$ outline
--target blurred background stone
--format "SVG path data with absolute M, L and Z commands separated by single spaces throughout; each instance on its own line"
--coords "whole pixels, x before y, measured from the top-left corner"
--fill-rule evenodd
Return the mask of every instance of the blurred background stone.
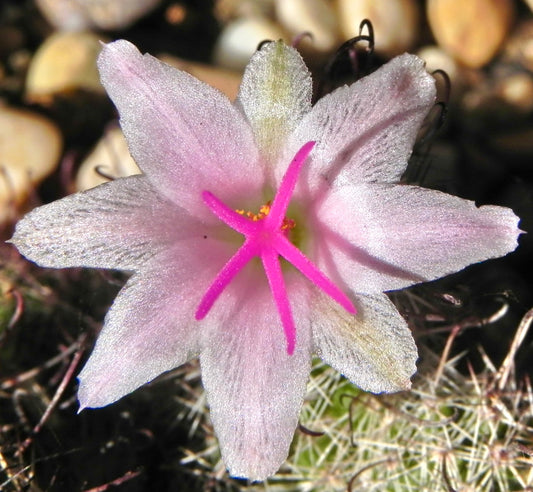
M 375 37 L 375 46 L 377 52 L 387 57 L 391 57 L 412 49 L 419 35 L 420 21 L 420 14 L 418 4 L 415 0 L 337 0 L 337 5 L 341 32 L 344 38 L 348 39 L 358 35 L 360 23 L 364 19 L 369 19 L 373 25 Z
M 214 11 L 216 17 L 222 25 L 231 20 L 241 17 L 272 17 L 274 10 L 274 0 L 215 0 Z
M 300 48 L 323 53 L 332 52 L 338 45 L 340 41 L 340 35 L 338 27 L 338 19 L 334 8 L 329 0 L 275 0 L 275 7 L 276 16 L 280 24 L 290 35 L 293 39 L 306 32 L 310 33 L 311 39 L 304 38 L 297 46 Z
M 99 76 L 96 65 L 96 60 L 101 48 L 101 36 L 88 32 L 58 32 L 49 37 L 39 48 L 30 63 L 26 81 L 26 99 L 31 102 L 47 103 L 57 94 L 81 89 L 104 94 L 104 90 L 100 82 Z
M 281 28 L 275 22 L 263 17 L 256 16 L 252 17 L 243 17 L 230 21 L 223 29 L 214 48 L 213 61 L 220 66 L 236 70 L 243 70 L 247 64 L 251 56 L 256 50 L 260 43 L 266 40 L 276 40 L 285 38 L 285 34 Z
M 0 107 L 0 224 L 9 218 L 13 219 L 15 211 L 34 190 L 35 186 L 43 179 L 54 171 L 61 155 L 62 147 L 62 137 L 57 127 L 45 117 L 29 111 L 14 108 Z
M 428 45 L 419 49 L 416 54 L 426 62 L 426 70 L 431 73 L 442 69 L 448 76 L 453 88 L 453 92 L 456 92 L 457 86 L 462 84 L 462 75 L 461 70 L 456 61 L 456 60 L 441 48 L 435 45 Z
M 533 19 L 528 19 L 518 23 L 512 31 L 505 44 L 503 54 L 504 60 L 513 63 L 519 64 L 529 71 L 533 71 Z
M 501 47 L 510 28 L 514 17 L 514 0 L 427 0 L 427 15 L 433 33 L 439 45 L 460 62 L 469 67 L 478 68 L 488 63 Z
M 162 54 L 157 57 L 162 61 L 187 72 L 199 79 L 216 88 L 225 94 L 229 99 L 233 100 L 236 98 L 241 80 L 241 72 L 196 62 L 185 60 L 169 55 Z
M 76 30 L 80 31 L 88 29 L 119 30 L 127 27 L 157 6 L 162 0 L 35 0 L 42 13 L 52 25 L 61 30 Z
M 129 152 L 127 144 L 121 129 L 117 125 L 107 130 L 88 157 L 84 161 L 80 167 L 76 177 L 76 190 L 81 191 L 92 188 L 109 180 L 142 173 L 131 156 Z

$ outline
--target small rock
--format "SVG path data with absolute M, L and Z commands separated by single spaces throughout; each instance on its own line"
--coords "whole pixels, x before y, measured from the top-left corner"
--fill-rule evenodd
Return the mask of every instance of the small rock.
M 439 47 L 435 45 L 429 45 L 421 48 L 416 54 L 426 62 L 426 68 L 429 73 L 431 73 L 437 70 L 443 70 L 448 76 L 452 84 L 459 79 L 460 71 L 454 58 L 453 58 Z
M 267 40 L 277 40 L 285 37 L 281 28 L 273 22 L 263 17 L 246 17 L 233 20 L 225 26 L 217 41 L 214 51 L 213 59 L 216 64 L 224 67 L 236 70 L 243 70 L 261 42 Z
M 90 23 L 86 13 L 82 11 L 76 1 L 68 0 L 36 0 L 36 4 L 39 9 L 47 21 L 57 29 L 72 31 L 89 29 Z
M 513 107 L 518 113 L 529 113 L 533 111 L 533 76 L 529 73 L 523 72 L 510 75 L 499 81 L 498 88 L 498 94 L 502 99 L 506 103 Z
M 467 81 L 471 75 L 469 71 L 460 66 L 455 59 L 438 46 L 434 45 L 430 45 L 421 48 L 416 54 L 425 61 L 427 71 L 432 74 L 437 71 L 442 71 L 447 75 L 436 74 L 434 76 L 437 82 L 437 88 L 438 100 L 450 105 L 454 105 L 460 102 L 462 96 L 467 87 Z M 449 83 L 445 80 L 447 76 Z
M 26 99 L 31 102 L 45 103 L 50 101 L 53 96 L 59 93 L 80 89 L 104 93 L 104 89 L 101 85 L 96 65 L 96 60 L 101 48 L 100 38 L 94 34 L 81 32 L 60 32 L 52 35 L 39 47 L 30 64 L 26 81 Z
M 236 98 L 240 84 L 242 78 L 240 72 L 235 71 L 195 62 L 188 61 L 168 55 L 162 55 L 157 57 L 162 61 L 179 69 L 187 72 L 199 79 L 224 93 L 229 99 L 233 100 Z
M 9 324 L 15 310 L 16 309 L 14 295 L 13 296 L 14 284 L 3 271 L 0 271 L 0 343 L 6 335 L 6 333 L 9 329 Z
M 45 17 L 52 25 L 61 30 L 78 31 L 89 29 L 118 30 L 125 28 L 157 6 L 161 0 L 36 0 L 37 5 Z
M 274 8 L 273 4 L 274 0 L 215 0 L 214 14 L 221 24 L 225 24 L 231 20 L 242 17 L 269 17 L 273 15 Z
M 0 165 L 0 224 L 4 224 L 12 221 L 16 219 L 18 210 L 29 194 L 33 186 L 27 174 L 20 167 L 9 167 L 5 165 Z
M 514 28 L 512 33 L 508 39 L 505 46 L 504 53 L 505 60 L 510 63 L 516 63 L 533 72 L 533 20 L 529 19 L 528 20 L 521 22 Z
M 461 63 L 472 68 L 478 68 L 488 63 L 494 56 L 500 48 L 509 30 L 514 15 L 513 0 L 429 0 L 427 6 L 427 14 L 432 31 L 439 45 Z
M 0 223 L 13 217 L 15 208 L 23 203 L 36 184 L 51 173 L 55 168 L 60 157 L 62 148 L 62 135 L 55 125 L 43 116 L 28 111 L 11 108 L 0 107 Z
M 388 57 L 394 56 L 410 50 L 413 46 L 418 35 L 420 14 L 417 2 L 413 0 L 337 0 L 337 5 L 340 22 L 340 26 L 343 36 L 348 39 L 359 35 L 359 27 L 362 20 L 369 19 L 374 29 L 376 51 Z
M 275 5 L 277 18 L 280 24 L 294 37 L 298 36 L 305 32 L 311 33 L 312 39 L 309 45 L 312 49 L 321 52 L 327 52 L 332 51 L 339 43 L 336 12 L 330 3 L 324 0 L 276 0 Z
M 125 139 L 121 129 L 117 126 L 106 131 L 104 135 L 91 153 L 82 164 L 78 172 L 76 179 L 76 187 L 77 191 L 81 191 L 92 188 L 103 183 L 107 182 L 111 179 L 128 176 L 142 173 L 131 156 Z
M 470 131 L 485 136 L 484 146 L 489 148 L 501 136 L 518 134 L 523 135 L 523 129 L 531 127 L 531 114 L 533 114 L 533 75 L 529 72 L 519 68 L 515 65 L 503 64 L 500 60 L 491 66 L 490 70 L 478 70 L 478 77 L 476 81 L 469 81 L 469 88 L 462 96 L 459 108 L 461 112 L 460 120 L 462 125 Z M 524 147 L 523 143 L 519 146 Z M 487 137 L 490 133 L 491 137 Z

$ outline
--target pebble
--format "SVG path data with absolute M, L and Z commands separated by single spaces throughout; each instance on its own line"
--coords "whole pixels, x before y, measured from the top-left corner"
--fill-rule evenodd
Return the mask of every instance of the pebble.
M 520 23 L 516 26 L 506 42 L 504 50 L 504 56 L 507 62 L 512 63 L 516 63 L 533 72 L 533 21 L 531 18 Z
M 110 180 L 106 176 L 112 179 L 142 173 L 131 156 L 124 135 L 118 125 L 108 129 L 92 151 L 79 168 L 76 178 L 76 190 L 80 191 L 92 188 Z M 218 68 L 195 62 L 188 61 L 168 55 L 160 55 L 159 59 L 168 64 L 185 71 L 223 92 L 232 100 L 236 99 L 241 79 L 241 73 L 229 70 Z M 101 173 L 97 172 L 97 168 Z
M 0 106 L 0 224 L 13 217 L 15 208 L 22 204 L 37 184 L 54 170 L 60 158 L 62 149 L 62 136 L 57 127 L 45 117 L 29 111 Z
M 523 72 L 510 75 L 501 80 L 498 86 L 498 94 L 502 99 L 506 103 L 513 107 L 517 112 L 527 114 L 531 113 L 533 110 L 533 75 L 527 72 Z
M 242 17 L 229 22 L 224 28 L 217 41 L 214 50 L 213 60 L 217 65 L 234 70 L 243 70 L 260 43 L 266 40 L 276 40 L 285 38 L 284 32 L 278 25 L 266 18 L 257 16 L 258 17 Z
M 109 181 L 109 178 L 118 178 L 142 173 L 131 156 L 124 136 L 119 126 L 114 126 L 106 131 L 93 150 L 81 165 L 76 177 L 76 190 L 81 191 L 92 188 L 96 186 Z M 100 170 L 102 174 L 97 171 Z
M 331 3 L 325 0 L 276 0 L 275 5 L 277 20 L 286 31 L 295 38 L 305 32 L 309 32 L 313 38 L 307 44 L 311 49 L 320 52 L 331 52 L 339 45 L 338 22 L 336 12 Z
M 96 65 L 96 60 L 101 48 L 100 37 L 94 34 L 85 32 L 59 32 L 50 36 L 38 49 L 30 63 L 26 81 L 26 99 L 30 102 L 45 103 L 50 101 L 55 94 L 81 89 L 105 93 L 101 85 Z
M 168 55 L 160 55 L 158 58 L 162 61 L 179 69 L 187 72 L 206 83 L 216 88 L 225 94 L 229 99 L 233 100 L 236 98 L 242 77 L 240 72 L 195 62 L 185 60 Z
M 16 302 L 13 294 L 14 284 L 9 277 L 6 271 L 8 269 L 2 269 L 0 272 L 0 344 L 4 340 L 8 330 L 10 321 L 16 308 Z
M 430 72 L 440 69 L 446 71 L 450 77 L 450 78 L 457 73 L 458 68 L 455 60 L 438 46 L 434 45 L 429 45 L 423 47 L 418 50 L 417 55 L 425 61 L 427 71 Z
M 214 14 L 221 24 L 225 24 L 229 21 L 241 17 L 272 17 L 274 10 L 274 0 L 216 0 L 214 7 Z
M 469 89 L 462 95 L 460 109 L 462 113 L 461 120 L 465 126 L 472 130 L 486 133 L 490 131 L 494 136 L 487 140 L 486 146 L 494 145 L 495 137 L 506 135 L 513 135 L 517 130 L 521 135 L 523 129 L 531 126 L 530 117 L 533 112 L 533 76 L 529 71 L 520 70 L 515 66 L 499 62 L 492 65 L 490 71 L 478 71 L 478 77 L 469 81 Z
M 359 35 L 359 27 L 362 19 L 369 19 L 373 25 L 375 38 L 375 48 L 377 52 L 387 57 L 392 57 L 409 50 L 413 47 L 418 35 L 420 24 L 420 14 L 418 5 L 415 0 L 337 0 L 337 6 L 341 31 L 346 40 Z
M 118 30 L 125 28 L 157 6 L 161 0 L 36 0 L 36 4 L 46 19 L 57 29 L 71 31 L 77 31 L 89 29 Z
M 501 46 L 509 31 L 514 14 L 513 0 L 429 0 L 427 4 L 427 14 L 431 29 L 439 45 L 461 63 L 471 68 L 479 68 L 490 62 Z
M 443 70 L 448 76 L 452 85 L 452 90 L 455 90 L 455 84 L 461 83 L 461 71 L 457 64 L 456 60 L 438 46 L 434 45 L 430 45 L 420 48 L 416 54 L 426 62 L 426 70 L 431 73 L 437 70 Z

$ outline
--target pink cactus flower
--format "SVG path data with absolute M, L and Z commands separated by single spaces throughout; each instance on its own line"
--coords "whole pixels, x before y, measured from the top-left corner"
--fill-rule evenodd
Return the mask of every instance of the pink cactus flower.
M 507 254 L 517 246 L 518 219 L 509 208 L 482 206 L 441 192 L 397 183 L 405 169 L 419 128 L 435 99 L 435 83 L 418 57 L 403 54 L 355 84 L 339 88 L 311 106 L 312 79 L 298 52 L 280 42 L 269 43 L 253 56 L 245 72 L 236 103 L 187 74 L 139 52 L 125 40 L 104 46 L 98 62 L 102 81 L 119 112 L 131 153 L 144 174 L 116 180 L 36 209 L 19 222 L 12 240 L 23 255 L 42 266 L 110 268 L 134 272 L 110 309 L 92 355 L 78 377 L 80 408 L 106 406 L 160 375 L 199 355 L 210 413 L 226 465 L 233 476 L 262 480 L 276 472 L 287 456 L 305 394 L 312 354 L 316 354 L 363 390 L 379 393 L 408 389 L 418 353 L 407 324 L 384 293 L 450 274 L 472 263 Z

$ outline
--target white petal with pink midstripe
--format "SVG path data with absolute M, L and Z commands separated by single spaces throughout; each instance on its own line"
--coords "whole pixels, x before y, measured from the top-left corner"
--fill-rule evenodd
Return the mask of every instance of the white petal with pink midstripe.
M 170 249 L 154 257 L 137 273 L 132 277 L 118 295 L 106 317 L 104 325 L 91 356 L 79 376 L 80 384 L 78 395 L 81 407 L 98 407 L 108 405 L 165 372 L 179 366 L 198 354 L 203 331 L 209 328 L 210 320 L 199 322 L 194 319 L 194 312 L 200 299 L 201 291 L 224 262 L 227 254 L 227 245 L 201 236 L 179 241 Z
M 407 324 L 388 297 L 382 293 L 374 295 L 356 295 L 354 301 L 358 315 L 351 315 L 323 295 L 317 296 L 314 302 L 317 308 L 312 314 L 313 341 L 316 353 L 326 362 L 363 390 L 376 393 L 400 391 L 410 388 L 410 379 L 416 370 L 417 348 Z
M 250 126 L 240 111 L 220 92 L 188 74 L 163 63 L 149 55 L 141 55 L 135 46 L 126 41 L 117 41 L 104 46 L 98 61 L 98 65 L 103 84 L 120 113 L 120 123 L 128 142 L 130 152 L 141 169 L 158 189 L 177 204 L 197 216 L 210 221 L 213 217 L 202 202 L 201 192 L 208 188 L 223 199 L 256 196 L 264 184 L 263 165 L 260 161 Z
M 153 185 L 143 176 L 133 176 L 114 181 L 34 209 L 17 226 L 12 241 L 20 251 L 42 266 L 62 268 L 67 267 L 81 267 L 112 268 L 137 271 L 155 253 L 183 238 L 198 234 L 199 223 L 184 210 L 177 207 L 155 191 Z
M 284 156 L 286 161 L 305 142 L 311 140 L 317 141 L 305 186 L 299 190 L 313 189 L 321 185 L 333 186 L 366 182 L 395 182 L 399 180 L 407 165 L 420 125 L 435 101 L 435 81 L 425 70 L 423 61 L 415 56 L 405 54 L 394 59 L 373 73 L 349 86 L 344 86 L 320 99 L 303 119 L 290 137 Z M 282 170 L 278 170 L 278 176 L 281 177 Z
M 505 255 L 516 248 L 519 234 L 518 217 L 508 208 L 493 206 L 476 207 L 474 202 L 437 191 L 408 185 L 391 185 L 364 184 L 337 188 L 329 193 L 318 211 L 320 230 L 315 234 L 327 248 L 329 257 L 329 269 L 334 271 L 333 278 L 340 276 L 355 293 L 374 293 L 403 288 L 421 281 L 434 279 L 462 269 L 470 264 Z M 323 257 L 318 263 L 326 261 Z
M 266 281 L 240 275 L 228 288 L 224 295 L 235 295 L 235 304 L 221 309 L 220 303 L 213 308 L 212 314 L 217 315 L 218 323 L 209 334 L 200 356 L 203 383 L 206 390 L 210 413 L 220 445 L 223 459 L 232 475 L 261 481 L 276 472 L 286 458 L 297 423 L 309 376 L 311 356 L 311 342 L 309 312 L 307 299 L 309 284 L 296 273 L 286 280 L 296 324 L 296 343 L 293 355 L 288 355 L 282 326 Z

